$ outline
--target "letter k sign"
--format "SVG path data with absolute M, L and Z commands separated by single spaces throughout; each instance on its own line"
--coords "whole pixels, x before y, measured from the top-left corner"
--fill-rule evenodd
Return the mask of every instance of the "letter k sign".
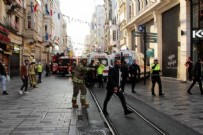
M 193 38 L 199 37 L 197 38 L 203 38 L 203 30 L 201 30 L 195 31 L 194 29 L 193 34 Z

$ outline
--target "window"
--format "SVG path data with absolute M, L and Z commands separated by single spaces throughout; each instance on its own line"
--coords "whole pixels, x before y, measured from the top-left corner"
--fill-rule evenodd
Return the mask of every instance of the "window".
M 45 25 L 45 32 L 47 32 L 47 25 Z
M 138 0 L 138 11 L 140 11 L 140 0 Z
M 31 21 L 31 13 L 28 13 L 27 19 L 28 23 L 28 27 L 26 28 L 31 29 L 32 22 Z
M 14 27 L 15 29 L 19 30 L 19 17 L 15 16 Z
M 131 12 L 131 6 L 129 6 L 129 18 L 130 20 L 132 15 Z
M 116 31 L 113 31 L 113 41 L 116 41 Z

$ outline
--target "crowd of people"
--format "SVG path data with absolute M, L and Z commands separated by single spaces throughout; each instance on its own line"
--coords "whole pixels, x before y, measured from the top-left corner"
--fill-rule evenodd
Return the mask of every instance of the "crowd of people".
M 23 93 L 28 94 L 28 86 L 30 83 L 30 88 L 37 88 L 37 84 L 42 82 L 43 64 L 40 62 L 36 63 L 36 62 L 33 56 L 32 59 L 28 60 L 28 59 L 25 60 L 20 69 L 20 75 L 22 82 L 22 86 L 20 88 L 19 92 L 22 96 Z M 0 54 L 0 77 L 3 90 L 2 95 L 8 95 L 8 93 L 6 89 L 6 81 L 10 78 L 7 72 L 4 64 L 3 63 L 3 56 L 4 55 Z M 50 65 L 48 64 L 46 64 L 46 75 L 44 76 L 49 76 L 51 72 Z

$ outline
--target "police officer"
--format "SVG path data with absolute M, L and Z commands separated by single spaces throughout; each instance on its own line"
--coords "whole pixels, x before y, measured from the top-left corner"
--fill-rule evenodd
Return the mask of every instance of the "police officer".
M 43 68 L 43 66 L 40 61 L 37 66 L 38 78 L 38 83 L 42 83 L 41 79 Z
M 154 62 L 151 67 L 152 72 L 151 75 L 152 84 L 151 91 L 153 96 L 155 96 L 154 90 L 156 82 L 157 84 L 158 82 L 159 88 L 159 95 L 161 96 L 165 95 L 162 93 L 162 87 L 160 75 L 159 72 L 160 74 L 160 66 L 158 62 L 158 59 L 156 58 L 155 57 Z
M 73 83 L 73 89 L 72 106 L 74 108 L 78 108 L 77 99 L 78 93 L 79 95 L 79 89 L 81 92 L 80 99 L 82 107 L 89 107 L 89 105 L 86 101 L 86 94 L 87 90 L 85 84 L 85 78 L 87 71 L 92 70 L 96 70 L 93 68 L 86 67 L 87 62 L 87 58 L 86 57 L 82 57 L 81 61 L 82 62 L 78 64 L 74 70 Z

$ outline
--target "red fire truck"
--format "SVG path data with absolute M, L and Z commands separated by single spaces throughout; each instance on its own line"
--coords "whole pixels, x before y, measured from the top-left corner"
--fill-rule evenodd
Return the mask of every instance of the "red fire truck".
M 67 56 L 61 56 L 58 60 L 58 66 L 57 73 L 61 75 L 66 76 L 64 75 L 72 76 L 72 67 L 74 62 L 77 63 L 77 58 L 75 57 L 71 57 L 71 58 Z

